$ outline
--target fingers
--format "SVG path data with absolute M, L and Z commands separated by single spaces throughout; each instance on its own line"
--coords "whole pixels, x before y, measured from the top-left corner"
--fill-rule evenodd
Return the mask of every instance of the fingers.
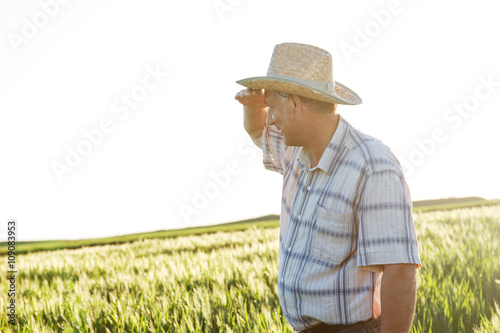
M 262 89 L 247 88 L 242 90 L 235 95 L 235 99 L 246 107 L 249 107 L 255 109 L 263 109 L 268 107 L 265 103 L 265 91 Z
M 251 89 L 251 94 L 256 96 L 261 95 L 265 94 L 264 93 L 264 90 L 262 89 Z
M 265 94 L 263 89 L 259 89 L 247 88 L 242 90 L 235 95 L 235 99 L 240 99 L 246 97 L 257 96 Z

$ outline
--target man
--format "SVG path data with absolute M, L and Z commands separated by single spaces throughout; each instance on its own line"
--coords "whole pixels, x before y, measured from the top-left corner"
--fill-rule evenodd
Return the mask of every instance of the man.
M 325 50 L 309 45 L 285 42 L 275 47 L 267 75 L 236 81 L 247 88 L 237 93 L 235 98 L 244 106 L 244 127 L 254 141 L 263 151 L 265 169 L 283 174 L 283 187 L 279 243 L 280 247 L 278 281 L 280 304 L 287 319 L 297 332 L 408 332 L 411 328 L 416 300 L 416 270 L 420 265 L 417 240 L 412 215 L 412 203 L 401 167 L 389 148 L 376 139 L 353 128 L 336 110 L 338 104 L 353 105 L 362 103 L 360 97 L 347 87 L 333 80 L 331 55 Z

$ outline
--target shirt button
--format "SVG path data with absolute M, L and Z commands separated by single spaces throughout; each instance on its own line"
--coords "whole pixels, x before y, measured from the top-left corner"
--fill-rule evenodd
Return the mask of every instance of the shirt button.
M 298 215 L 297 219 L 298 218 L 299 221 L 301 219 L 301 215 Z
M 311 186 L 308 186 L 307 189 L 309 192 L 311 190 Z
M 288 249 L 289 253 L 291 251 L 291 247 L 289 247 Z
M 283 278 L 280 278 L 280 282 L 283 283 Z

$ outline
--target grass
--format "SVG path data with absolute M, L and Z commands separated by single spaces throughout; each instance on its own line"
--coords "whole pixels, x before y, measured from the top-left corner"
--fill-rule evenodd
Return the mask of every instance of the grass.
M 494 315 L 490 318 L 488 318 L 484 316 L 482 321 L 480 327 L 474 329 L 474 333 L 483 333 L 500 332 L 500 305 L 499 307 L 496 303 L 495 306 L 495 311 Z
M 435 211 L 450 210 L 460 208 L 464 208 L 477 207 L 497 205 L 500 204 L 500 199 L 487 200 L 482 199 L 482 200 L 461 201 L 453 202 L 441 202 L 438 199 L 436 203 L 429 202 L 429 203 L 425 205 L 415 205 L 413 210 L 415 213 L 420 212 L 428 212 Z
M 500 285 L 496 282 L 500 277 L 500 239 L 500 205 L 445 211 L 423 212 L 414 214 L 419 240 L 423 266 L 419 273 L 418 300 L 415 322 L 415 332 L 469 332 L 485 318 L 491 318 L 495 312 L 495 302 L 500 301 Z
M 165 238 L 171 238 L 194 235 L 208 234 L 218 232 L 239 231 L 246 230 L 252 227 L 256 226 L 260 228 L 271 228 L 279 226 L 279 215 L 270 215 L 257 218 L 229 223 L 209 226 L 188 228 L 175 230 L 165 230 L 119 236 L 85 240 L 64 240 L 44 241 L 22 242 L 16 242 L 16 254 L 23 254 L 41 251 L 47 251 L 65 249 L 75 249 L 85 247 L 108 245 L 115 245 L 137 241 L 146 239 Z M 5 242 L 0 242 L 0 256 L 6 254 L 8 250 Z
M 0 331 L 9 332 L 293 332 L 280 311 L 277 293 L 278 228 L 271 226 L 267 228 L 257 227 L 261 221 L 241 231 L 237 230 L 205 234 L 141 240 L 115 245 L 94 246 L 71 250 L 41 251 L 18 256 L 19 267 L 17 296 L 18 312 L 18 327 L 10 327 L 4 316 L 0 320 Z M 418 272 L 418 299 L 412 332 L 500 332 L 500 277 L 500 205 L 494 205 L 441 211 L 415 212 L 415 221 L 419 239 L 423 266 Z M 1 283 L 0 293 L 6 295 L 7 283 Z M 0 307 L 5 309 L 6 299 L 0 298 Z
M 262 217 L 235 222 L 202 227 L 198 227 L 174 230 L 165 230 L 96 239 L 40 241 L 30 242 L 16 242 L 16 254 L 22 254 L 31 253 L 39 251 L 44 251 L 66 249 L 75 249 L 85 247 L 128 243 L 140 240 L 148 239 L 178 237 L 192 235 L 196 235 L 219 232 L 236 231 L 246 230 L 251 227 L 266 228 L 271 228 L 279 226 L 279 215 L 270 215 Z M 466 198 L 455 198 L 431 200 L 419 201 L 414 202 L 414 212 L 439 211 L 460 208 L 487 206 L 500 204 L 500 199 L 492 200 L 487 200 L 477 197 L 470 197 Z M 8 250 L 5 242 L 0 242 L 0 256 L 6 255 Z

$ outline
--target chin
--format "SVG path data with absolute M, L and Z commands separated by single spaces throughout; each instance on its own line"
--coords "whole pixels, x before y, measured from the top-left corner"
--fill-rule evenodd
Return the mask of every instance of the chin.
M 280 134 L 282 137 L 285 145 L 290 146 L 297 146 L 297 142 L 294 142 L 294 140 L 291 140 L 288 136 L 283 134 L 284 133 L 280 133 Z
M 289 140 L 287 137 L 283 137 L 284 141 L 284 144 L 288 146 L 297 146 L 296 142 L 293 142 L 293 140 Z

